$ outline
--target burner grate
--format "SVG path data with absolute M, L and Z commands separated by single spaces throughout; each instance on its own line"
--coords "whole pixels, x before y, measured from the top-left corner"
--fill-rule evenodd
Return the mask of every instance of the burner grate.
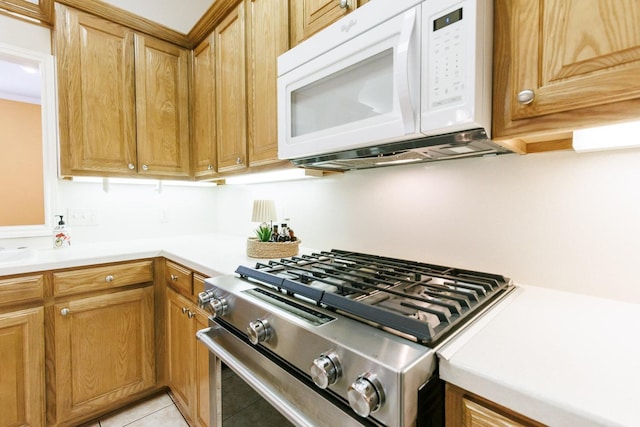
M 241 266 L 235 271 L 243 278 L 263 284 L 297 297 L 303 297 L 329 309 L 340 311 L 365 321 L 406 334 L 425 344 L 432 344 L 443 337 L 457 325 L 503 293 L 512 284 L 509 279 L 498 275 L 340 250 L 333 250 L 255 264 L 254 268 Z

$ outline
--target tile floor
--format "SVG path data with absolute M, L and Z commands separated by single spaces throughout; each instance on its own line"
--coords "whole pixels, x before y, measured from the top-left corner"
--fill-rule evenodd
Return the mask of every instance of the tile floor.
M 188 427 L 188 425 L 167 393 L 163 393 L 150 398 L 136 405 L 105 417 L 97 422 L 88 424 L 84 427 L 168 427 Z

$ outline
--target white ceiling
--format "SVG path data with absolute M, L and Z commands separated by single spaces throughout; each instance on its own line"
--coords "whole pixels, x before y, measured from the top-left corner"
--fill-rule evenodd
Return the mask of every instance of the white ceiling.
M 187 1 L 165 0 L 143 1 L 137 0 L 102 0 L 102 1 L 148 19 L 184 34 L 187 34 L 204 14 L 216 0 L 185 0 Z

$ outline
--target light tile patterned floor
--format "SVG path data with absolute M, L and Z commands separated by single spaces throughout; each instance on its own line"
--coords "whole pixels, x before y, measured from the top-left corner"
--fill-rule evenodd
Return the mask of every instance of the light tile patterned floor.
M 99 420 L 97 423 L 90 424 L 86 427 L 169 427 L 188 427 L 188 425 L 167 393 L 164 393 L 146 400 L 135 406 L 127 408 L 121 411 Z

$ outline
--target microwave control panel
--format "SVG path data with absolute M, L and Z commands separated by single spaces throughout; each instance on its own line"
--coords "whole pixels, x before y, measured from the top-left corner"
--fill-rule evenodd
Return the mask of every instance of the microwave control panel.
M 429 47 L 428 51 L 429 77 L 429 109 L 435 109 L 463 101 L 464 91 L 465 30 L 463 18 L 463 7 L 453 11 L 432 20 L 432 25 L 426 27 L 422 31 L 429 31 Z

